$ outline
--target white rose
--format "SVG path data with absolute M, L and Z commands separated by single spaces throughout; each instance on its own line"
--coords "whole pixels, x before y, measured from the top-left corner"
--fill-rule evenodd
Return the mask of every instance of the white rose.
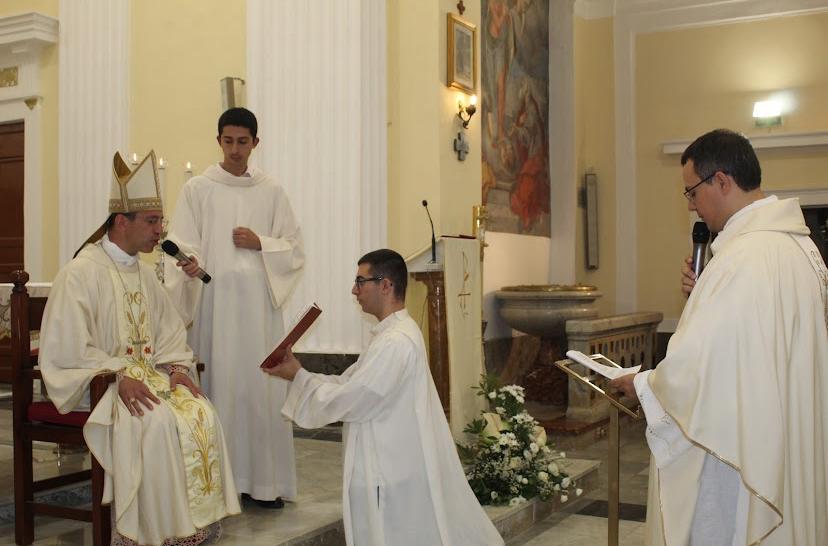
M 565 458 L 566 456 L 565 452 L 561 451 L 559 454 L 560 459 L 561 458 Z
M 498 493 L 494 491 L 491 492 L 491 497 L 493 500 L 498 498 Z
M 563 487 L 566 488 L 570 486 L 571 481 L 569 477 L 564 477 L 561 483 L 562 488 Z
M 568 496 L 564 494 L 560 496 L 560 499 L 563 504 L 564 503 L 568 501 Z
M 554 484 L 553 489 L 555 491 L 559 491 L 560 489 L 560 485 L 558 484 Z
M 556 463 L 551 463 L 548 465 L 548 469 L 552 476 L 558 476 L 560 472 L 558 467 Z
M 489 393 L 488 396 L 491 399 L 495 399 L 497 395 L 498 394 L 494 391 L 493 391 Z
M 495 410 L 497 413 L 498 414 L 505 414 L 505 408 L 499 406 L 495 408 Z
M 533 432 L 533 441 L 540 446 L 545 446 L 547 442 L 547 436 L 546 432 L 544 428 L 540 426 L 535 426 Z
M 536 443 L 532 442 L 529 447 L 532 452 L 532 453 L 536 453 L 539 451 L 539 447 Z
M 548 473 L 542 471 L 538 473 L 538 477 L 540 481 L 545 482 L 547 482 L 549 477 Z
M 584 491 L 580 488 L 577 488 L 575 492 L 576 494 L 576 496 L 580 496 L 583 492 Z
M 486 423 L 483 432 L 484 436 L 498 437 L 501 431 L 505 428 L 499 415 L 488 412 L 482 414 Z
M 528 479 L 526 478 L 522 478 L 521 481 L 521 483 L 525 485 L 528 484 Z
M 521 496 L 516 496 L 510 500 L 510 506 L 515 506 L 520 504 L 526 502 L 525 498 Z

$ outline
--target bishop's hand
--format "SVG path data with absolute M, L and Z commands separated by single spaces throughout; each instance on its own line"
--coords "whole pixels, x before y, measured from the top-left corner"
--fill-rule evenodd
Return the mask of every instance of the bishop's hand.
M 142 404 L 149 410 L 153 409 L 152 401 L 159 405 L 161 402 L 149 389 L 143 382 L 129 377 L 122 377 L 118 385 L 119 397 L 133 416 L 143 416 Z
M 176 265 L 182 268 L 182 269 L 190 278 L 194 278 L 198 276 L 200 270 L 198 260 L 193 256 L 189 256 L 189 261 L 180 260 L 176 262 Z
M 170 374 L 170 390 L 173 391 L 180 385 L 184 386 L 196 397 L 203 397 L 203 392 L 192 380 L 187 374 L 177 371 Z

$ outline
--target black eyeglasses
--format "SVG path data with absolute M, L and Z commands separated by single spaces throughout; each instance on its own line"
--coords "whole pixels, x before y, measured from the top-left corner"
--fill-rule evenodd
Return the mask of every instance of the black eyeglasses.
M 702 184 L 708 181 L 713 178 L 718 171 L 715 171 L 709 175 L 701 180 L 696 184 L 689 188 L 684 191 L 683 193 L 686 199 L 692 203 L 695 198 L 695 190 Z
M 364 283 L 372 281 L 380 281 L 384 279 L 384 276 L 380 276 L 367 278 L 365 278 L 358 276 L 354 279 L 354 283 L 358 289 L 361 289 Z

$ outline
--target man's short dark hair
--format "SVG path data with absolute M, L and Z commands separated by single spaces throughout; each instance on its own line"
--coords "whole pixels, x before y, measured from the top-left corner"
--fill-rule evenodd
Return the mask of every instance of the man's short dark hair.
M 130 221 L 134 221 L 136 217 L 136 212 L 130 212 L 128 213 L 112 213 L 107 219 L 105 224 L 107 232 L 111 230 L 114 226 L 115 219 L 117 215 L 121 215 L 127 217 Z
M 257 138 L 257 120 L 254 114 L 250 111 L 241 107 L 235 107 L 229 109 L 222 114 L 218 121 L 218 136 L 220 137 L 225 126 L 234 126 L 247 128 L 253 138 Z
M 408 276 L 407 267 L 403 258 L 395 251 L 388 249 L 379 249 L 366 254 L 359 259 L 358 265 L 367 264 L 371 266 L 371 275 L 375 277 L 381 276 L 391 281 L 394 287 L 394 294 L 397 300 L 404 302 L 406 292 Z
M 741 190 L 748 191 L 759 188 L 761 181 L 761 169 L 758 159 L 752 146 L 746 137 L 728 129 L 716 129 L 697 138 L 683 153 L 681 159 L 682 167 L 691 159 L 696 174 L 701 178 L 709 176 L 717 171 L 721 171 L 733 177 Z

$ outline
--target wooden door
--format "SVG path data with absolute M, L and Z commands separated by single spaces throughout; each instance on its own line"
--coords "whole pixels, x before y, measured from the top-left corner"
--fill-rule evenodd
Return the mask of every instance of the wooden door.
M 23 122 L 0 124 L 0 282 L 9 283 L 11 270 L 23 269 L 24 243 L 24 126 Z

